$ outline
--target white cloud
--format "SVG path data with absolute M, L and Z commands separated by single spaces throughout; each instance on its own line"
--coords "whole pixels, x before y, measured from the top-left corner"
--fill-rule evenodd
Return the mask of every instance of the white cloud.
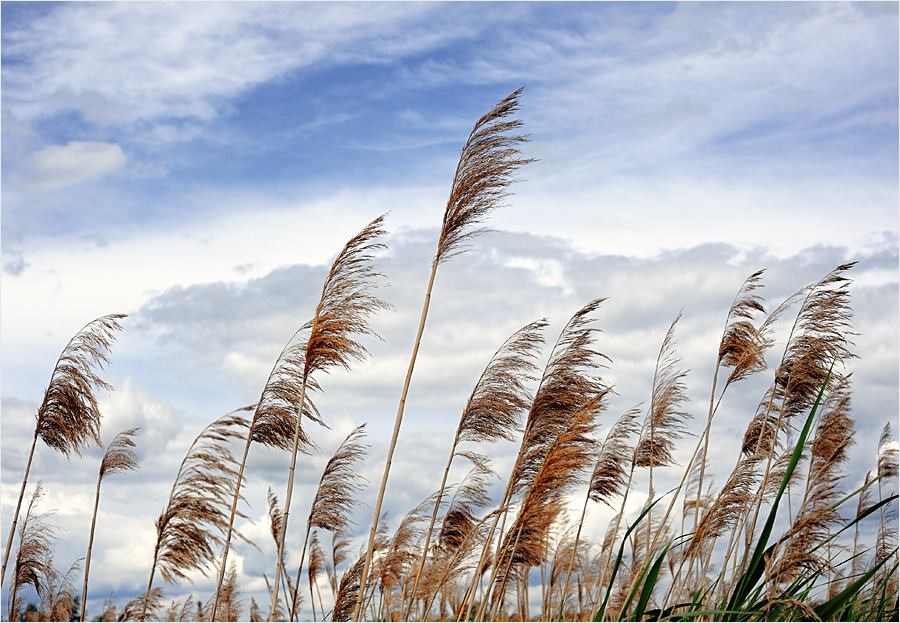
M 31 188 L 42 190 L 58 189 L 76 185 L 89 180 L 102 178 L 125 165 L 127 158 L 119 145 L 101 142 L 85 141 L 73 141 L 63 145 L 52 145 L 30 155 L 25 161 L 31 175 L 24 183 Z

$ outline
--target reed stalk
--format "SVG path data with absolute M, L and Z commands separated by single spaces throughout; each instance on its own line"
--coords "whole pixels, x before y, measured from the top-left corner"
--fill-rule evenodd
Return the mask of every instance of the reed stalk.
M 369 352 L 355 338 L 359 335 L 379 336 L 369 327 L 368 318 L 379 310 L 392 309 L 389 304 L 373 295 L 370 291 L 376 286 L 375 280 L 383 275 L 375 271 L 372 265 L 372 252 L 386 247 L 380 243 L 373 243 L 373 239 L 386 234 L 382 226 L 385 218 L 384 214 L 374 220 L 348 242 L 336 258 L 326 279 L 315 315 L 301 330 L 308 331 L 301 374 L 298 408 L 302 413 L 308 388 L 316 391 L 320 387 L 312 375 L 339 366 L 349 370 L 351 360 L 364 361 Z M 301 418 L 297 416 L 292 442 L 287 489 L 284 500 L 284 513 L 279 541 L 279 550 L 283 549 L 287 531 L 294 481 L 296 460 L 301 440 Z M 276 566 L 270 620 L 273 616 L 278 599 L 280 577 L 283 572 L 282 557 L 278 557 Z
M 503 120 L 517 110 L 521 88 L 502 100 L 476 123 L 463 149 L 454 177 L 445 213 L 437 251 L 433 261 L 412 353 L 403 386 L 387 455 L 385 467 L 375 505 L 374 515 L 360 579 L 359 597 L 352 618 L 358 622 L 373 555 L 377 528 L 394 452 L 397 442 L 416 359 L 423 334 L 438 265 L 467 250 L 466 243 L 481 233 L 484 229 L 472 229 L 473 225 L 483 222 L 491 212 L 499 207 L 508 194 L 506 189 L 513 181 L 513 175 L 519 167 L 532 161 L 519 158 L 517 144 L 527 141 L 527 136 L 507 134 L 523 125 L 517 120 L 507 121 Z
M 102 447 L 99 433 L 101 416 L 94 391 L 101 389 L 111 391 L 111 386 L 102 380 L 94 370 L 102 370 L 109 360 L 106 354 L 115 340 L 115 332 L 123 330 L 119 322 L 126 314 L 112 314 L 95 319 L 83 327 L 68 343 L 57 360 L 36 417 L 35 432 L 5 549 L 0 577 L 0 584 L 4 581 L 7 564 L 38 437 L 50 448 L 62 452 L 68 459 L 73 452 L 79 455 L 92 442 Z
M 85 560 L 84 574 L 81 604 L 80 621 L 84 621 L 91 558 L 100 494 L 101 483 L 106 476 L 132 471 L 138 469 L 137 457 L 132 449 L 135 445 L 132 439 L 138 432 L 139 428 L 131 428 L 119 433 L 110 444 L 105 453 L 100 465 L 87 552 Z

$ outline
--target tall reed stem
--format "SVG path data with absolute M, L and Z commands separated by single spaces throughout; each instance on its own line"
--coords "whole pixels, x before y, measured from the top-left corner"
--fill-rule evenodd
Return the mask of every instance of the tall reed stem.
M 0 583 L 5 577 L 5 572 L 15 533 L 18 517 L 20 512 L 30 470 L 38 436 L 36 431 L 27 462 L 25 472 L 18 499 L 16 509 L 5 549 L 2 571 L 2 578 L 0 578 Z
M 378 523 L 391 466 L 392 458 L 398 438 L 404 412 L 406 400 L 429 308 L 434 281 L 439 261 L 437 257 L 433 260 L 431 272 L 411 357 L 403 387 L 389 447 L 384 471 L 376 503 L 373 522 L 370 531 L 365 560 L 360 580 L 360 587 L 358 599 L 354 611 L 353 620 L 358 621 L 364 599 L 367 580 L 372 560 Z
M 85 612 L 87 597 L 88 579 L 90 568 L 92 549 L 92 545 L 94 537 L 97 512 L 99 503 L 100 491 L 100 486 L 103 476 L 102 471 L 98 478 L 91 526 L 85 564 L 83 586 L 81 604 L 80 621 L 84 621 Z
M 289 475 L 284 503 L 284 510 L 278 542 L 278 554 L 276 568 L 276 573 L 273 586 L 271 607 L 269 621 L 274 620 L 279 593 L 279 581 L 283 572 L 284 546 L 285 542 L 294 481 L 295 467 L 299 446 L 302 416 L 306 390 L 306 380 L 304 379 L 300 395 L 297 422 L 294 433 L 292 445 L 292 453 L 289 468 Z M 296 605 L 296 599 L 293 599 L 289 612 L 289 621 L 293 620 L 293 616 Z M 299 574 L 298 576 L 298 587 L 299 585 Z

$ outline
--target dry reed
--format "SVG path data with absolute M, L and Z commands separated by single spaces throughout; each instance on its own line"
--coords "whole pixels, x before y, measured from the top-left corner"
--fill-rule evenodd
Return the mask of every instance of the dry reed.
M 466 244 L 485 229 L 472 227 L 484 222 L 491 212 L 500 207 L 508 194 L 507 188 L 514 180 L 513 176 L 518 168 L 533 160 L 519 158 L 518 145 L 527 141 L 527 136 L 511 134 L 522 126 L 522 121 L 505 119 L 517 110 L 521 88 L 499 102 L 476 123 L 463 148 L 453 180 L 443 219 L 442 227 L 434 259 L 415 341 L 399 404 L 380 488 L 377 496 L 363 569 L 361 574 L 360 593 L 353 619 L 358 619 L 374 550 L 377 528 L 393 455 L 402 421 L 405 404 L 430 303 L 432 289 L 438 265 L 467 250 Z
M 39 438 L 49 447 L 62 453 L 69 458 L 73 452 L 78 454 L 92 442 L 102 447 L 100 436 L 100 411 L 94 393 L 95 389 L 111 390 L 111 386 L 101 379 L 95 370 L 101 370 L 109 361 L 107 353 L 115 339 L 115 332 L 122 329 L 118 321 L 127 316 L 123 314 L 112 314 L 92 320 L 74 336 L 63 350 L 54 367 L 51 378 L 36 416 L 35 432 L 5 550 L 0 578 L 0 584 L 4 580 L 10 550 L 37 442 Z
M 364 458 L 368 446 L 359 442 L 365 434 L 365 423 L 352 431 L 344 440 L 327 463 L 322 475 L 308 516 L 302 551 L 297 574 L 297 585 L 299 586 L 310 531 L 315 527 L 335 532 L 347 530 L 351 524 L 350 515 L 359 502 L 356 496 L 362 488 L 358 481 L 363 478 L 354 471 L 356 463 Z M 293 620 L 298 604 L 299 590 L 291 601 L 289 620 Z M 281 525 L 281 534 L 285 533 L 285 526 Z
M 230 448 L 231 442 L 245 439 L 249 422 L 235 411 L 218 419 L 204 428 L 191 445 L 179 468 L 167 505 L 156 521 L 157 536 L 147 591 L 151 591 L 154 576 L 157 569 L 165 582 L 172 583 L 179 579 L 190 581 L 189 572 L 198 571 L 205 575 L 215 562 L 215 549 L 222 545 L 224 535 L 229 527 L 228 502 L 239 478 L 237 465 Z M 253 407 L 246 407 L 237 411 L 247 411 Z
M 121 432 L 116 436 L 107 448 L 100 465 L 90 532 L 85 563 L 81 605 L 80 620 L 84 621 L 87 596 L 88 581 L 99 500 L 101 483 L 105 477 L 139 469 L 137 457 L 133 449 L 136 445 L 132 439 L 138 432 L 139 428 L 132 428 Z

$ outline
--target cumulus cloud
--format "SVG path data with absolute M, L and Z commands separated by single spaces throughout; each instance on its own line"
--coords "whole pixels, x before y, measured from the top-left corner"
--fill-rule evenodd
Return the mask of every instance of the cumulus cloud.
M 31 175 L 26 183 L 30 187 L 42 190 L 52 190 L 76 185 L 89 180 L 102 178 L 125 165 L 127 158 L 119 145 L 101 142 L 87 141 L 72 141 L 64 145 L 52 145 L 30 155 L 26 160 L 26 166 Z
M 599 373 L 616 387 L 605 426 L 626 409 L 648 401 L 655 357 L 670 322 L 683 309 L 676 335 L 677 352 L 687 370 L 691 411 L 702 421 L 719 334 L 735 292 L 750 273 L 765 267 L 763 294 L 769 308 L 847 260 L 860 260 L 849 276 L 860 278 L 853 290 L 859 360 L 853 362 L 858 447 L 851 450 L 852 476 L 864 474 L 886 413 L 897 412 L 897 243 L 889 239 L 856 257 L 844 248 L 819 246 L 785 258 L 724 244 L 708 244 L 646 258 L 584 254 L 555 238 L 496 232 L 479 237 L 476 250 L 440 267 L 385 503 L 392 526 L 436 488 L 448 448 L 445 442 L 456 426 L 466 398 L 494 350 L 516 329 L 542 316 L 550 319 L 544 358 L 567 318 L 594 296 L 608 296 L 597 314 L 597 347 L 611 359 Z M 327 268 L 326 264 L 288 265 L 254 278 L 231 273 L 231 280 L 177 287 L 151 294 L 133 315 L 123 340 L 136 339 L 114 366 L 118 390 L 103 401 L 105 439 L 119 429 L 137 425 L 141 471 L 110 482 L 102 520 L 112 526 L 97 549 L 110 559 L 109 570 L 97 570 L 97 590 L 115 590 L 120 603 L 137 592 L 148 570 L 152 521 L 164 504 L 179 461 L 202 427 L 220 414 L 211 405 L 231 395 L 235 408 L 255 399 L 283 343 L 312 314 Z M 397 307 L 372 319 L 384 342 L 370 340 L 371 361 L 318 379 L 324 391 L 316 400 L 330 429 L 311 424 L 309 431 L 319 448 L 298 461 L 294 514 L 301 523 L 325 461 L 352 427 L 367 421 L 372 448 L 359 469 L 369 482 L 360 499 L 372 505 L 387 448 L 387 437 L 409 354 L 437 232 L 429 228 L 393 234 L 377 263 L 393 285 L 381 293 Z M 283 497 L 287 454 L 254 446 L 249 459 L 247 498 L 252 522 L 238 524 L 261 547 L 235 546 L 246 574 L 245 587 L 256 587 L 262 574 L 270 574 L 273 549 L 265 518 L 267 488 Z M 719 410 L 710 470 L 718 474 L 728 473 L 736 450 L 727 445 L 741 436 L 748 415 L 769 383 L 767 372 L 737 387 Z M 40 469 L 54 475 L 46 484 L 55 491 L 53 505 L 86 508 L 97 455 L 71 464 L 44 451 Z M 24 422 L 35 404 L 4 397 L 3 510 L 14 502 L 14 480 L 25 457 L 16 450 L 30 435 Z M 73 541 L 58 552 L 61 561 L 76 557 L 87 516 L 81 510 L 64 519 Z M 209 387 L 210 395 L 219 393 L 202 409 L 185 409 L 182 384 Z M 516 446 L 508 442 L 485 449 L 504 479 Z M 212 579 L 199 577 L 194 587 L 172 587 L 167 597 L 211 593 Z M 354 515 L 359 542 L 371 521 L 371 506 L 363 506 Z M 300 551 L 299 534 L 288 545 L 293 566 Z M 130 502 L 133 483 L 140 483 L 142 500 Z M 450 480 L 462 478 L 466 467 L 458 464 Z M 140 554 L 119 561 L 125 550 Z M 655 476 L 665 487 L 666 470 Z M 588 525 L 600 525 L 600 512 Z M 127 524 L 135 527 L 124 532 L 116 527 Z

